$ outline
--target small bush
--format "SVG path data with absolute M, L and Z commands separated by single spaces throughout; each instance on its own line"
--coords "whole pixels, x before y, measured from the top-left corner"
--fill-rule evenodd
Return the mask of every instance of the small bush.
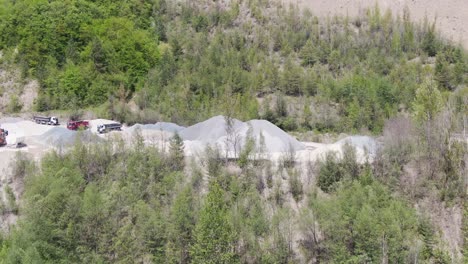
M 10 101 L 8 107 L 8 112 L 12 113 L 16 113 L 20 112 L 23 106 L 18 97 L 19 96 L 13 95 L 12 95 L 10 99 Z
M 12 168 L 12 175 L 13 179 L 19 180 L 23 180 L 25 176 L 35 168 L 34 161 L 29 158 L 25 154 L 21 152 L 17 152 L 14 160 L 10 167 Z
M 320 168 L 318 177 L 317 184 L 324 192 L 329 192 L 334 190 L 334 185 L 338 182 L 343 178 L 343 171 L 340 165 L 340 163 L 335 152 L 327 152 L 325 159 L 319 166 Z
M 286 131 L 292 131 L 297 130 L 298 126 L 297 124 L 297 120 L 290 116 L 289 117 L 280 119 L 280 120 L 277 124 L 280 128 Z
M 302 201 L 303 193 L 303 188 L 302 183 L 298 174 L 296 171 L 292 171 L 290 176 L 289 179 L 289 181 L 290 191 L 296 202 L 299 202 L 301 199 Z
M 288 147 L 287 151 L 285 152 L 281 158 L 282 164 L 285 168 L 291 168 L 295 165 L 296 161 L 296 152 L 293 146 L 290 144 Z
M 7 209 L 8 211 L 16 214 L 18 211 L 18 206 L 16 202 L 16 198 L 14 193 L 13 192 L 12 188 L 8 185 L 4 187 L 4 190 L 6 194 L 7 202 Z

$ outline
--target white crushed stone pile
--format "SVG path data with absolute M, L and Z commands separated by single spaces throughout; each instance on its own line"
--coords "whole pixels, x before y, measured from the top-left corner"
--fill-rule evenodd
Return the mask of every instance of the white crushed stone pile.
M 266 120 L 252 120 L 247 122 L 248 127 L 252 127 L 252 134 L 256 142 L 260 142 L 261 135 L 263 135 L 265 142 L 267 152 L 286 152 L 291 150 L 296 151 L 305 149 L 305 145 L 300 142 L 290 135 L 275 125 L 270 122 Z M 247 131 L 244 132 L 247 134 Z
M 39 124 L 36 123 L 31 121 L 22 121 L 14 123 L 23 131 L 25 137 L 37 136 L 43 134 L 54 127 L 54 126 Z
M 165 122 L 159 122 L 155 124 L 136 124 L 128 128 L 128 130 L 132 132 L 138 128 L 142 131 L 149 130 L 155 130 L 173 133 L 181 132 L 180 131 L 186 128 L 173 123 Z
M 169 122 L 157 122 L 157 123 L 153 125 L 149 125 L 150 127 L 150 129 L 155 129 L 170 132 L 177 133 L 185 129 L 185 127 L 177 125 L 177 124 Z
M 349 136 L 343 139 L 342 139 L 335 143 L 342 146 L 347 143 L 353 146 L 358 150 L 368 151 L 369 155 L 373 155 L 376 153 L 377 149 L 377 144 L 376 140 L 370 137 L 366 136 Z
M 39 136 L 35 137 L 37 141 L 45 145 L 50 145 L 54 147 L 58 147 L 69 146 L 74 144 L 78 138 L 84 142 L 89 142 L 94 140 L 98 140 L 97 137 L 88 131 L 80 131 L 80 132 L 69 130 L 65 128 L 61 127 L 54 127 L 45 133 Z
M 227 144 L 230 151 L 234 150 L 233 141 L 238 142 L 237 147 L 240 148 L 244 145 L 249 134 L 254 138 L 258 146 L 260 141 L 261 135 L 263 135 L 266 152 L 286 152 L 291 150 L 296 151 L 305 149 L 304 145 L 288 134 L 273 124 L 265 120 L 252 120 L 247 122 L 243 122 L 233 118 L 233 132 L 230 136 L 226 129 L 226 119 L 222 116 L 217 116 L 203 122 L 196 124 L 181 131 L 180 134 L 183 139 L 187 141 L 196 141 L 201 143 L 189 143 L 188 145 L 192 146 L 201 152 L 200 147 L 208 145 L 216 145 L 224 151 Z
M 14 117 L 2 117 L 4 118 L 0 118 L 0 127 L 1 125 L 1 124 L 6 123 L 16 123 L 22 121 L 23 121 L 23 119 Z
M 370 137 L 366 136 L 349 136 L 331 144 L 327 144 L 310 142 L 306 143 L 311 150 L 302 154 L 302 159 L 317 160 L 324 160 L 328 152 L 335 152 L 340 158 L 343 154 L 343 146 L 347 143 L 354 147 L 356 151 L 356 158 L 359 163 L 363 163 L 368 161 L 372 161 L 375 156 L 377 149 L 378 144 L 376 140 Z
M 227 136 L 226 127 L 226 119 L 222 116 L 216 116 L 207 120 L 186 128 L 180 131 L 180 136 L 185 140 L 195 140 L 210 144 L 215 144 L 219 138 Z M 233 119 L 233 131 L 240 131 L 246 124 L 236 119 Z

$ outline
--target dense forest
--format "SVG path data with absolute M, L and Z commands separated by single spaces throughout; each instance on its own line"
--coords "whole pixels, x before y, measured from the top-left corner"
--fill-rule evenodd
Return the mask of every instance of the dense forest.
M 392 194 L 392 189 L 399 185 L 383 181 L 392 178 L 375 163 L 358 164 L 352 147 L 347 148 L 343 157 L 339 160 L 331 153 L 322 163 L 314 164 L 307 171 L 285 163 L 277 167 L 268 161 L 238 160 L 242 171 L 232 172 L 216 149 L 207 149 L 202 158 L 204 166 L 199 166 L 197 162 L 184 162 L 183 143 L 175 137 L 171 142 L 170 151 L 165 153 L 152 146 L 146 146 L 138 132 L 133 142 L 116 141 L 112 143 L 78 144 L 70 151 L 51 153 L 41 161 L 39 174 L 36 164 L 25 156 L 19 154 L 13 166 L 13 178 L 25 182 L 24 202 L 20 210 L 23 218 L 2 243 L 0 258 L 6 263 L 306 263 L 377 263 L 385 259 L 389 263 L 452 263 L 460 260 L 441 247 L 439 235 L 426 214 L 416 211 L 408 201 L 415 186 L 406 186 L 407 190 Z M 306 184 L 299 179 L 304 175 L 310 179 L 317 172 L 317 185 Z M 14 197 L 9 204 L 3 205 L 4 210 L 18 210 Z M 391 154 L 394 146 L 384 149 L 391 159 L 397 158 L 401 152 Z M 462 191 L 446 199 L 455 202 L 464 195 Z M 421 199 L 432 188 L 419 186 Z M 450 189 L 459 184 L 455 178 L 449 178 Z M 455 191 L 438 185 L 439 192 Z M 300 209 L 292 209 L 295 203 L 303 204 Z M 384 164 L 391 166 L 396 164 L 382 160 Z
M 187 125 L 221 114 L 244 120 L 258 118 L 266 119 L 285 130 L 297 133 L 313 130 L 317 133 L 371 133 L 379 135 L 381 144 L 374 158 L 358 163 L 355 148 L 345 145 L 342 156 L 330 151 L 323 160 L 297 165 L 294 153 L 288 153 L 280 163 L 250 158 L 255 146 L 242 149 L 238 160 L 227 160 L 215 146 L 194 157 L 184 157 L 184 143 L 177 135 L 170 141 L 169 152 L 146 144 L 138 132 L 131 142 L 120 140 L 86 143 L 78 141 L 70 150 L 54 150 L 38 162 L 20 151 L 11 167 L 11 179 L 25 185 L 19 196 L 6 189 L 7 203 L 0 204 L 0 211 L 19 215 L 19 221 L 0 237 L 0 263 L 464 263 L 468 260 L 467 143 L 461 136 L 468 113 L 468 57 L 462 48 L 441 38 L 433 21 L 412 22 L 409 10 L 397 15 L 376 6 L 359 17 L 317 17 L 310 11 L 265 0 L 97 1 L 0 0 L 0 62 L 3 67 L 19 67 L 23 78 L 33 78 L 39 81 L 40 89 L 35 105 L 37 111 L 74 113 L 86 109 L 101 117 L 129 123 L 153 123 L 161 119 Z M 455 241 L 436 212 L 461 213 L 461 241 Z
M 0 23 L 0 45 L 5 54 L 3 60 L 18 64 L 24 75 L 36 78 L 40 81 L 41 89 L 35 105 L 38 111 L 95 107 L 98 114 L 130 123 L 169 120 L 181 124 L 192 124 L 218 114 L 228 114 L 241 119 L 265 118 L 287 130 L 315 129 L 324 132 L 346 132 L 364 129 L 377 133 L 382 131 L 384 121 L 402 111 L 412 112 L 416 90 L 429 79 L 443 95 L 466 83 L 467 58 L 462 49 L 441 39 L 435 28 L 435 22 L 412 23 L 409 11 L 399 14 L 379 11 L 378 5 L 359 18 L 335 17 L 320 20 L 310 12 L 278 5 L 273 1 L 167 1 L 163 0 L 143 1 L 11 1 L 3 0 Z

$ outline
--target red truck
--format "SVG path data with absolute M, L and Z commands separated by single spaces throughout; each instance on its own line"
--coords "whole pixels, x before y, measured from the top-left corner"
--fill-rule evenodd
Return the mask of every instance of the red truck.
M 68 121 L 67 126 L 68 129 L 71 130 L 84 130 L 89 128 L 89 122 L 87 121 Z
M 8 131 L 4 129 L 0 128 L 0 146 L 6 145 L 7 144 L 6 140 L 6 136 L 8 136 Z

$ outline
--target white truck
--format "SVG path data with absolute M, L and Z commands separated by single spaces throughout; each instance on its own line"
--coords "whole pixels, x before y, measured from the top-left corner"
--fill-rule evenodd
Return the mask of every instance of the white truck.
M 122 125 L 119 123 L 112 123 L 108 124 L 102 124 L 97 126 L 97 132 L 101 134 L 109 132 L 114 130 L 118 131 L 122 131 L 121 130 Z
M 34 116 L 33 119 L 37 124 L 58 125 L 59 125 L 59 122 L 57 117 L 51 116 L 53 117 L 38 116 Z

